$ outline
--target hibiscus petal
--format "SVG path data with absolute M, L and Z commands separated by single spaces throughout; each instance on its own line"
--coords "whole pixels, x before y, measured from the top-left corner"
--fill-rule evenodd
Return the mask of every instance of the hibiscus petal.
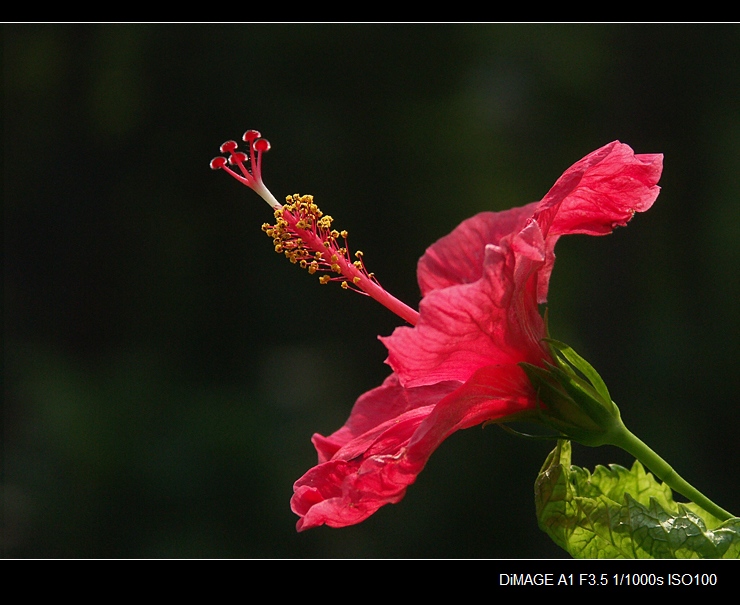
M 388 421 L 398 418 L 406 412 L 428 405 L 430 401 L 436 401 L 442 398 L 460 386 L 460 382 L 444 382 L 416 389 L 401 389 L 396 374 L 390 374 L 382 385 L 363 394 L 356 402 L 346 423 L 331 435 L 327 437 L 317 434 L 313 436 L 312 441 L 318 453 L 319 463 L 325 462 L 333 458 L 342 447 L 363 436 L 366 440 L 370 438 L 370 432 Z
M 546 355 L 540 343 L 545 334 L 535 298 L 536 272 L 545 262 L 545 243 L 536 221 L 531 221 L 521 231 L 501 240 L 499 245 L 486 245 L 481 279 L 475 282 L 433 290 L 421 301 L 419 321 L 415 327 L 398 327 L 390 337 L 381 338 L 389 351 L 387 362 L 397 374 L 403 386 L 410 387 L 433 384 L 445 380 L 467 381 L 478 368 L 489 365 L 514 364 L 523 361 L 539 364 Z
M 530 409 L 535 405 L 534 392 L 523 371 L 517 365 L 482 367 L 470 381 L 439 401 L 435 395 L 428 400 L 431 404 L 410 410 L 348 443 L 336 453 L 333 459 L 324 462 L 310 470 L 295 483 L 291 507 L 301 518 L 296 527 L 300 531 L 325 524 L 334 527 L 343 527 L 361 522 L 385 504 L 396 503 L 402 499 L 408 486 L 414 482 L 431 455 L 448 436 L 458 430 Z M 398 398 L 401 387 L 397 383 L 383 391 L 389 397 Z M 428 389 L 410 389 L 426 392 L 428 396 L 432 391 Z
M 650 208 L 661 190 L 657 184 L 662 172 L 663 154 L 635 154 L 629 146 L 615 141 L 593 152 L 572 166 L 564 173 L 538 205 L 534 216 L 546 237 L 547 245 L 545 266 L 539 271 L 537 299 L 539 303 L 546 303 L 550 277 L 555 260 L 554 249 L 559 237 L 568 234 L 607 235 L 617 227 L 626 225 L 636 212 L 643 212 Z
M 291 509 L 302 518 L 297 523 L 298 532 L 323 524 L 333 527 L 341 527 L 361 522 L 383 505 L 398 502 L 404 495 L 407 486 L 414 482 L 416 476 L 424 467 L 418 461 L 412 464 L 405 457 L 405 448 L 415 431 L 433 409 L 438 400 L 434 398 L 430 405 L 407 411 L 396 418 L 390 419 L 346 444 L 336 452 L 333 458 L 323 462 L 311 469 L 294 484 L 294 495 L 291 501 Z
M 482 275 L 486 244 L 499 244 L 503 238 L 521 230 L 534 213 L 538 203 L 533 204 L 500 212 L 486 212 L 480 213 L 464 221 L 449 234 L 443 237 L 429 247 L 419 261 L 417 270 L 420 289 L 423 297 L 434 290 L 477 281 Z
M 432 384 L 441 380 L 467 380 L 477 368 L 490 364 L 516 363 L 521 360 L 539 364 L 542 357 L 539 342 L 546 334 L 536 305 L 546 302 L 549 280 L 555 258 L 554 247 L 560 235 L 571 233 L 602 235 L 627 222 L 635 212 L 649 209 L 660 191 L 657 184 L 662 168 L 662 154 L 635 155 L 630 147 L 616 141 L 591 153 L 568 169 L 540 202 L 503 212 L 480 214 L 464 222 L 450 234 L 431 246 L 419 262 L 419 282 L 424 296 L 420 305 L 420 316 L 415 328 L 400 327 L 389 337 L 381 339 L 389 350 L 388 362 L 406 387 Z
M 636 212 L 643 212 L 650 208 L 659 194 L 660 188 L 657 184 L 662 172 L 663 154 L 646 154 L 636 155 L 628 145 L 615 141 L 591 153 L 568 169 L 539 203 L 535 216 L 546 236 L 580 233 L 592 235 L 609 234 L 616 226 L 625 226 Z
M 375 489 L 367 497 L 361 485 L 358 489 L 360 461 L 348 461 L 338 460 L 327 462 L 312 469 L 294 484 L 294 494 L 291 500 L 291 508 L 300 518 L 296 526 L 298 532 L 325 524 L 331 527 L 343 527 L 359 523 L 371 515 L 383 505 L 400 501 L 405 494 L 405 486 L 393 487 L 393 491 Z
M 416 432 L 408 447 L 407 458 L 413 458 L 418 455 L 428 457 L 448 436 L 457 431 L 475 426 L 487 421 L 498 420 L 537 408 L 537 399 L 536 394 L 525 372 L 517 365 L 488 365 L 477 370 L 466 383 L 453 393 L 438 403 Z

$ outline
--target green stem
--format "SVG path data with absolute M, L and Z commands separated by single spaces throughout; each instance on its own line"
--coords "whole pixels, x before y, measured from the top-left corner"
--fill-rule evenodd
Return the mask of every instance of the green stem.
M 735 516 L 713 502 L 684 479 L 662 458 L 620 422 L 621 430 L 617 430 L 611 435 L 610 443 L 625 450 L 641 462 L 657 477 L 675 491 L 681 494 L 707 511 L 723 522 Z

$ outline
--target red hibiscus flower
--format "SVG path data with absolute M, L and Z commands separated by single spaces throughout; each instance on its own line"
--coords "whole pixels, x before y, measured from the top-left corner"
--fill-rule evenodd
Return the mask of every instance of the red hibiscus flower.
M 423 298 L 417 313 L 385 292 L 359 261 L 350 262 L 346 247 L 337 242 L 345 233 L 332 231 L 310 198 L 289 197 L 285 207 L 261 193 L 260 152 L 270 147 L 249 130 L 244 139 L 250 146 L 250 155 L 235 151 L 236 143 L 226 142 L 221 150 L 230 153 L 229 163 L 239 167 L 241 176 L 227 167 L 225 158 L 214 159 L 213 168 L 223 168 L 262 195 L 276 209 L 276 226 L 265 225 L 278 250 L 310 271 L 333 271 L 336 277 L 322 277 L 322 284 L 332 279 L 372 296 L 414 326 L 397 328 L 392 335 L 381 339 L 389 351 L 387 362 L 394 371 L 382 385 L 360 396 L 344 426 L 328 437 L 315 434 L 312 440 L 318 454 L 318 463 L 295 483 L 291 507 L 300 518 L 296 526 L 299 531 L 322 525 L 342 527 L 361 522 L 383 505 L 400 501 L 435 449 L 453 432 L 486 422 L 511 420 L 543 407 L 523 366 L 550 367 L 555 364 L 538 304 L 546 302 L 555 244 L 562 234 L 604 235 L 627 223 L 635 213 L 649 209 L 659 193 L 658 181 L 662 170 L 662 154 L 635 155 L 630 147 L 616 141 L 596 150 L 569 168 L 541 201 L 502 212 L 484 212 L 467 220 L 427 250 L 418 263 L 418 280 Z
M 551 359 L 538 304 L 546 302 L 549 278 L 554 262 L 554 248 L 559 236 L 576 233 L 602 236 L 627 223 L 635 213 L 649 209 L 659 193 L 658 182 L 662 169 L 662 155 L 635 155 L 629 146 L 615 141 L 590 154 L 567 170 L 540 202 L 502 212 L 484 212 L 465 221 L 450 234 L 432 245 L 418 262 L 418 280 L 423 297 L 415 327 L 398 327 L 391 336 L 381 339 L 389 350 L 388 363 L 395 371 L 381 386 L 359 397 L 346 424 L 329 437 L 313 436 L 320 463 L 295 482 L 291 509 L 300 516 L 298 531 L 325 524 L 337 528 L 361 522 L 383 505 L 398 502 L 422 470 L 433 451 L 453 432 L 489 421 L 504 419 L 537 407 L 537 396 L 526 374 L 518 364 L 524 362 L 541 366 Z

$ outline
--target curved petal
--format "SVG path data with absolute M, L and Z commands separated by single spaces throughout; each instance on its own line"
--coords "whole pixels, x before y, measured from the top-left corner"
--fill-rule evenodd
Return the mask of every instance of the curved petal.
M 445 380 L 467 381 L 477 369 L 487 365 L 515 364 L 522 361 L 539 364 L 546 356 L 540 342 L 545 335 L 543 321 L 539 314 L 536 299 L 536 272 L 545 263 L 545 243 L 537 223 L 531 220 L 521 231 L 499 241 L 499 245 L 486 245 L 481 278 L 477 282 L 433 290 L 421 301 L 419 321 L 415 327 L 398 327 L 390 337 L 381 338 L 389 351 L 387 362 L 398 375 L 403 386 L 410 387 L 433 384 Z
M 609 234 L 616 227 L 626 225 L 636 212 L 644 212 L 650 208 L 659 194 L 660 188 L 657 184 L 662 172 L 663 154 L 646 154 L 636 155 L 628 145 L 615 141 L 590 154 L 569 168 L 560 178 L 540 202 L 534 215 L 547 236 L 579 233 L 593 235 Z
M 546 263 L 539 273 L 537 293 L 538 303 L 546 303 L 549 280 L 555 260 L 554 249 L 560 236 L 570 234 L 607 235 L 619 226 L 625 226 L 636 212 L 643 212 L 650 208 L 661 190 L 657 184 L 662 172 L 663 154 L 635 154 L 628 145 L 615 141 L 593 152 L 569 168 L 559 179 L 538 205 L 534 216 L 546 237 Z
M 449 234 L 443 237 L 429 247 L 419 261 L 417 271 L 419 284 L 422 296 L 427 296 L 431 291 L 457 285 L 473 283 L 482 277 L 486 246 L 490 244 L 499 245 L 501 240 L 521 230 L 534 213 L 538 203 L 533 203 L 526 206 L 499 212 L 482 212 L 464 221 Z
M 433 404 L 409 411 L 375 428 L 367 434 L 349 442 L 330 459 L 311 469 L 294 484 L 294 494 L 291 500 L 291 510 L 301 517 L 297 524 L 298 531 L 325 524 L 335 528 L 360 523 L 383 505 L 397 502 L 403 498 L 407 486 L 412 483 L 422 467 L 410 465 L 404 456 L 406 446 L 417 428 L 433 409 Z
M 389 420 L 393 420 L 414 409 L 428 405 L 432 401 L 438 401 L 460 386 L 460 382 L 445 382 L 415 389 L 405 389 L 401 387 L 396 374 L 390 374 L 381 386 L 367 392 L 358 398 L 345 425 L 328 437 L 316 434 L 311 439 L 317 451 L 319 463 L 325 462 L 333 458 L 342 447 L 356 440 L 375 440 L 371 432 Z
M 414 482 L 431 455 L 444 440 L 455 431 L 532 408 L 535 404 L 534 392 L 524 373 L 517 365 L 482 367 L 468 382 L 439 401 L 433 398 L 430 404 L 410 410 L 349 442 L 335 453 L 334 457 L 309 470 L 294 486 L 294 495 L 291 501 L 292 510 L 301 517 L 296 527 L 300 531 L 325 524 L 335 528 L 359 523 L 386 504 L 395 503 L 402 499 L 408 486 Z M 386 391 L 393 398 L 399 394 Z
M 662 168 L 662 154 L 635 155 L 630 147 L 615 141 L 591 153 L 568 169 L 540 202 L 503 212 L 480 214 L 464 222 L 450 234 L 431 246 L 419 262 L 419 282 L 424 296 L 420 305 L 420 316 L 415 328 L 400 327 L 389 337 L 381 339 L 389 350 L 388 362 L 406 387 L 432 384 L 441 380 L 467 380 L 477 368 L 490 364 L 516 363 L 520 361 L 540 363 L 542 352 L 539 342 L 546 334 L 536 305 L 546 302 L 549 280 L 555 258 L 554 247 L 560 235 L 572 233 L 602 235 L 627 222 L 635 212 L 649 209 L 660 191 L 657 184 Z

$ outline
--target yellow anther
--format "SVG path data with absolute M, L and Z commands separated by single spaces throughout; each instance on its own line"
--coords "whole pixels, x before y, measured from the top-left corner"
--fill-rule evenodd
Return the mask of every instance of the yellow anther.
M 323 215 L 319 220 L 317 225 L 321 228 L 328 229 L 330 228 L 333 221 L 333 218 L 329 215 Z
M 361 250 L 355 253 L 356 260 L 352 263 L 347 246 L 348 231 L 332 229 L 333 217 L 323 214 L 310 195 L 293 194 L 285 197 L 285 204 L 274 212 L 275 220 L 274 226 L 264 222 L 262 229 L 273 241 L 275 251 L 284 254 L 292 264 L 297 264 L 311 274 L 320 273 L 319 281 L 323 286 L 331 281 L 339 281 L 342 288 L 360 290 L 366 276 L 373 280 L 372 274 L 368 275 L 362 260 L 363 254 Z M 305 239 L 299 236 L 307 233 L 311 236 Z M 343 238 L 344 247 L 339 245 L 339 238 Z M 318 246 L 319 240 L 323 246 Z

